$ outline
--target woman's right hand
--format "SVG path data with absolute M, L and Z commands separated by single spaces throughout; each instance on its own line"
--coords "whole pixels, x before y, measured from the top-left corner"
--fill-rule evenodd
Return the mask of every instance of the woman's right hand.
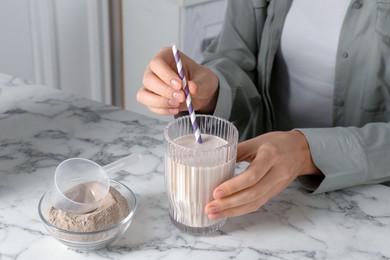
M 143 85 L 137 94 L 137 101 L 145 106 L 154 113 L 162 115 L 174 115 L 187 109 L 184 92 L 181 79 L 177 73 L 176 64 L 170 46 L 160 50 L 148 65 L 144 73 L 143 81 Z M 199 64 L 180 52 L 183 68 L 186 76 L 188 89 L 189 89 L 194 109 L 200 113 L 213 113 L 216 104 L 218 93 L 218 78 L 210 69 Z

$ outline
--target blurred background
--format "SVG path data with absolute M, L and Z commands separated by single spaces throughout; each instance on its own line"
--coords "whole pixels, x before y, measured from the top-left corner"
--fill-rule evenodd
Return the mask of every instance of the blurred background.
M 170 118 L 156 116 L 136 102 L 135 95 L 142 84 L 143 72 L 150 60 L 160 48 L 176 43 L 179 49 L 198 62 L 202 59 L 203 51 L 221 29 L 226 7 L 227 0 L 0 0 L 0 72 L 41 84 L 56 88 L 66 92 L 165 120 L 170 120 Z

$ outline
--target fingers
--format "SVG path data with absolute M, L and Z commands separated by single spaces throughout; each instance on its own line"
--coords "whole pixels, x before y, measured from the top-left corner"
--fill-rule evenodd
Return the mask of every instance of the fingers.
M 274 171 L 276 170 L 271 169 L 262 180 L 255 185 L 247 189 L 241 191 L 231 196 L 216 200 L 208 204 L 205 209 L 206 214 L 208 214 L 209 219 L 214 219 L 237 216 L 256 211 L 262 206 L 271 198 L 283 190 L 291 183 L 293 179 L 279 178 L 275 176 L 280 175 Z
M 163 48 L 151 61 L 145 71 L 143 79 L 143 86 L 137 94 L 137 101 L 145 106 L 154 113 L 165 115 L 171 115 L 181 111 L 187 110 L 185 101 L 186 97 L 183 88 L 181 79 L 177 73 L 176 63 L 173 56 L 171 48 Z M 183 66 L 187 74 L 187 81 L 192 100 L 192 104 L 195 110 L 201 111 L 203 113 L 213 113 L 217 101 L 218 87 L 218 78 L 216 74 L 209 69 L 198 64 L 183 54 L 181 56 Z
M 233 178 L 223 183 L 215 189 L 214 194 L 215 200 L 211 202 L 206 206 L 205 211 L 209 216 L 210 220 L 222 217 L 235 216 L 241 215 L 255 211 L 265 203 L 273 196 L 281 191 L 294 179 L 294 175 L 291 176 L 290 169 L 279 164 L 278 149 L 273 145 L 269 143 L 264 143 L 258 146 L 260 138 L 245 142 L 239 147 L 244 154 L 249 154 L 249 157 L 252 162 L 245 171 Z
M 168 50 L 165 48 L 160 51 L 151 61 L 149 65 L 149 69 L 154 75 L 158 75 L 158 78 L 166 85 L 170 86 L 174 89 L 179 90 L 182 88 L 181 84 L 181 80 L 176 71 L 176 67 L 174 66 L 173 66 L 175 62 L 173 58 L 173 54 Z
M 181 81 L 175 78 L 168 80 L 168 83 L 164 82 L 164 77 L 166 81 L 167 76 L 166 74 L 171 74 L 172 70 L 168 68 L 164 69 L 159 68 L 156 70 L 161 70 L 164 72 L 159 72 L 153 71 L 150 64 L 145 71 L 143 80 L 143 84 L 145 88 L 149 91 L 157 94 L 168 99 L 173 99 L 179 102 L 183 102 L 185 99 L 184 94 L 181 88 Z M 160 65 L 163 66 L 165 65 Z
M 274 164 L 276 157 L 272 155 L 275 154 L 268 151 L 271 149 L 264 145 L 257 150 L 252 152 L 254 158 L 252 162 L 245 171 L 231 179 L 223 183 L 215 189 L 213 195 L 215 199 L 218 199 L 235 193 L 239 191 L 250 187 L 254 185 L 260 181 L 270 169 Z
M 173 115 L 178 113 L 180 104 L 179 102 L 173 99 L 168 99 L 149 91 L 144 87 L 142 87 L 138 92 L 136 97 L 138 102 L 143 104 L 151 111 L 157 114 L 164 115 Z
M 172 52 L 169 48 L 163 48 L 151 61 L 145 71 L 143 79 L 143 87 L 138 92 L 136 97 L 138 102 L 146 106 L 151 111 L 157 114 L 164 115 L 172 115 L 176 114 L 181 110 L 185 109 L 185 95 L 181 85 L 182 85 L 180 77 L 176 74 L 175 63 Z
M 208 216 L 209 220 L 215 220 L 221 218 L 233 217 L 238 216 L 252 212 L 256 211 L 268 201 L 271 196 L 265 193 L 262 197 L 255 201 L 250 202 L 245 204 L 231 204 L 236 206 L 227 206 L 221 203 L 222 204 L 214 204 L 211 206 L 207 206 L 205 211 Z M 223 207 L 225 206 L 226 208 Z
M 307 142 L 299 133 L 291 132 L 274 132 L 262 135 L 242 143 L 238 147 L 238 152 L 237 159 L 251 162 L 250 166 L 241 174 L 223 183 L 215 189 L 214 194 L 215 200 L 210 202 L 206 207 L 205 211 L 211 219 L 225 217 L 242 215 L 256 210 L 274 196 L 283 190 L 298 176 L 303 173 L 312 171 L 310 167 L 305 165 L 310 159 Z
M 235 216 L 238 214 L 242 214 L 254 211 L 256 210 L 268 200 L 264 195 L 269 191 L 261 187 L 263 181 L 261 181 L 270 169 L 271 165 L 270 163 L 269 166 L 261 167 L 261 160 L 254 160 L 244 172 L 225 182 L 216 188 L 213 194 L 215 200 L 207 205 L 205 209 L 206 214 L 208 214 L 210 219 L 220 218 L 226 216 Z
M 260 137 L 253 138 L 245 141 L 238 144 L 237 149 L 237 160 L 238 162 L 243 161 L 252 162 L 256 156 L 256 154 L 258 150 L 261 146 L 263 142 L 262 140 L 263 140 L 262 136 L 258 136 Z

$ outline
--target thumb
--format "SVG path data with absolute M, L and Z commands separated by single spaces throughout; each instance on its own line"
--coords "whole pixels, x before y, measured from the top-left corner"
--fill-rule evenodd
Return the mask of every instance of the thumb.
M 251 163 L 256 157 L 257 151 L 260 145 L 259 138 L 261 137 L 257 137 L 253 138 L 240 143 L 237 146 L 237 161 L 240 162 L 244 161 L 249 162 Z
M 250 143 L 247 141 L 240 143 L 237 146 L 237 162 L 240 162 L 245 161 L 251 163 L 254 159 L 256 155 L 256 153 L 252 151 Z
M 187 85 L 190 93 L 193 96 L 197 96 L 199 92 L 199 88 L 197 84 L 193 81 L 188 81 Z

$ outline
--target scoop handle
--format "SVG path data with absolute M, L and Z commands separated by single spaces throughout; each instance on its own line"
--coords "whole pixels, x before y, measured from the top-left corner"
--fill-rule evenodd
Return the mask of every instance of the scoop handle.
M 111 163 L 107 165 L 103 166 L 104 171 L 109 175 L 125 169 L 137 163 L 142 159 L 141 155 L 137 154 L 132 154 L 118 160 Z

